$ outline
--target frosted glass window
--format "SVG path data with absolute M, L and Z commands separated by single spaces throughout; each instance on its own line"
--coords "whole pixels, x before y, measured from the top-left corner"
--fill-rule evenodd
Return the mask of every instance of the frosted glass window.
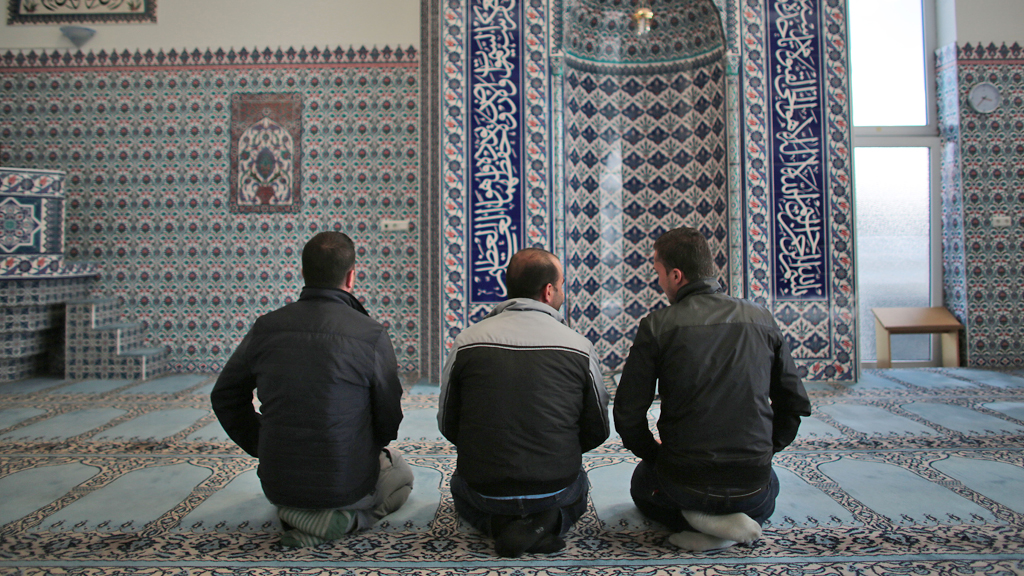
M 922 0 L 849 0 L 853 122 L 855 126 L 919 126 L 927 124 L 927 105 Z
M 860 350 L 864 361 L 876 361 L 875 321 L 871 309 L 875 307 L 930 307 L 930 246 L 930 148 L 855 147 L 855 234 L 857 246 L 860 327 Z M 929 335 L 896 335 L 891 337 L 892 360 L 931 361 L 931 341 Z

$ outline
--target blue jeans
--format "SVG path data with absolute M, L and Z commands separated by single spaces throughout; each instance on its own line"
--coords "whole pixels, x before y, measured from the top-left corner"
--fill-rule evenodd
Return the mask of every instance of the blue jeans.
M 647 517 L 663 524 L 674 531 L 695 531 L 683 517 L 681 511 L 697 511 L 715 515 L 722 515 L 741 512 L 745 513 L 762 526 L 775 510 L 775 501 L 779 491 L 779 482 L 774 470 L 771 471 L 769 485 L 753 496 L 746 496 L 747 491 L 710 487 L 703 491 L 664 485 L 658 477 L 653 464 L 647 461 L 640 461 L 632 476 L 630 494 L 637 508 Z
M 487 497 L 473 490 L 457 472 L 453 474 L 450 485 L 455 507 L 460 517 L 478 530 L 493 538 L 491 520 L 495 515 L 518 516 L 538 513 L 559 507 L 561 514 L 561 525 L 559 536 L 564 535 L 586 511 L 588 494 L 590 485 L 586 472 L 581 468 L 576 480 L 558 493 L 540 498 L 525 498 L 499 499 Z

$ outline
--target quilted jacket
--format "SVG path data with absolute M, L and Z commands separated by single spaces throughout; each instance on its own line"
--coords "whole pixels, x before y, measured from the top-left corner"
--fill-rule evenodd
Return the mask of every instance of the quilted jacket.
M 380 449 L 396 438 L 402 415 L 396 357 L 386 329 L 370 317 L 356 299 L 342 290 L 304 288 L 298 301 L 258 318 L 225 366 L 216 383 L 211 396 L 214 411 L 229 436 L 248 453 L 259 458 L 258 472 L 266 497 L 276 505 L 313 509 L 336 508 L 351 504 L 374 490 L 379 472 Z M 258 413 L 253 407 L 254 388 L 261 405 Z

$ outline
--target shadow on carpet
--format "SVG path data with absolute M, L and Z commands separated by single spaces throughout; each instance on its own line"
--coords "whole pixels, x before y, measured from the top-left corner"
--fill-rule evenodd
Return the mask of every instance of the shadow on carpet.
M 590 509 L 568 536 L 566 550 L 549 556 L 528 555 L 514 560 L 497 558 L 489 541 L 458 521 L 447 486 L 455 464 L 454 451 L 436 430 L 436 387 L 414 386 L 404 397 L 405 415 L 397 446 L 416 472 L 416 487 L 408 503 L 369 532 L 309 549 L 282 548 L 277 542 L 280 525 L 259 487 L 255 462 L 228 440 L 208 407 L 212 375 L 173 375 L 148 381 L 34 379 L 0 385 L 0 575 L 37 573 L 152 574 L 191 572 L 226 574 L 338 573 L 379 574 L 832 574 L 1024 574 L 1024 376 L 1012 373 L 962 369 L 897 369 L 868 371 L 856 385 L 809 384 L 814 408 L 794 445 L 774 458 L 782 489 L 774 515 L 755 545 L 699 554 L 686 553 L 666 543 L 667 531 L 641 517 L 628 497 L 628 483 L 635 461 L 616 436 L 584 457 L 593 485 Z

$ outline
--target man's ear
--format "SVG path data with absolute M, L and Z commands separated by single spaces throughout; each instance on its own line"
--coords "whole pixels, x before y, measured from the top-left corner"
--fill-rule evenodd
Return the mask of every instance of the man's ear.
M 345 291 L 351 291 L 354 286 L 355 276 L 355 271 L 353 266 L 346 275 L 342 285 L 341 289 Z
M 676 289 L 677 290 L 688 284 L 689 282 L 684 273 L 680 269 L 676 268 L 677 269 L 672 269 L 669 273 L 669 279 L 673 282 Z
M 543 288 L 541 295 L 542 299 L 540 301 L 543 303 L 550 305 L 555 291 L 554 285 L 549 283 Z

